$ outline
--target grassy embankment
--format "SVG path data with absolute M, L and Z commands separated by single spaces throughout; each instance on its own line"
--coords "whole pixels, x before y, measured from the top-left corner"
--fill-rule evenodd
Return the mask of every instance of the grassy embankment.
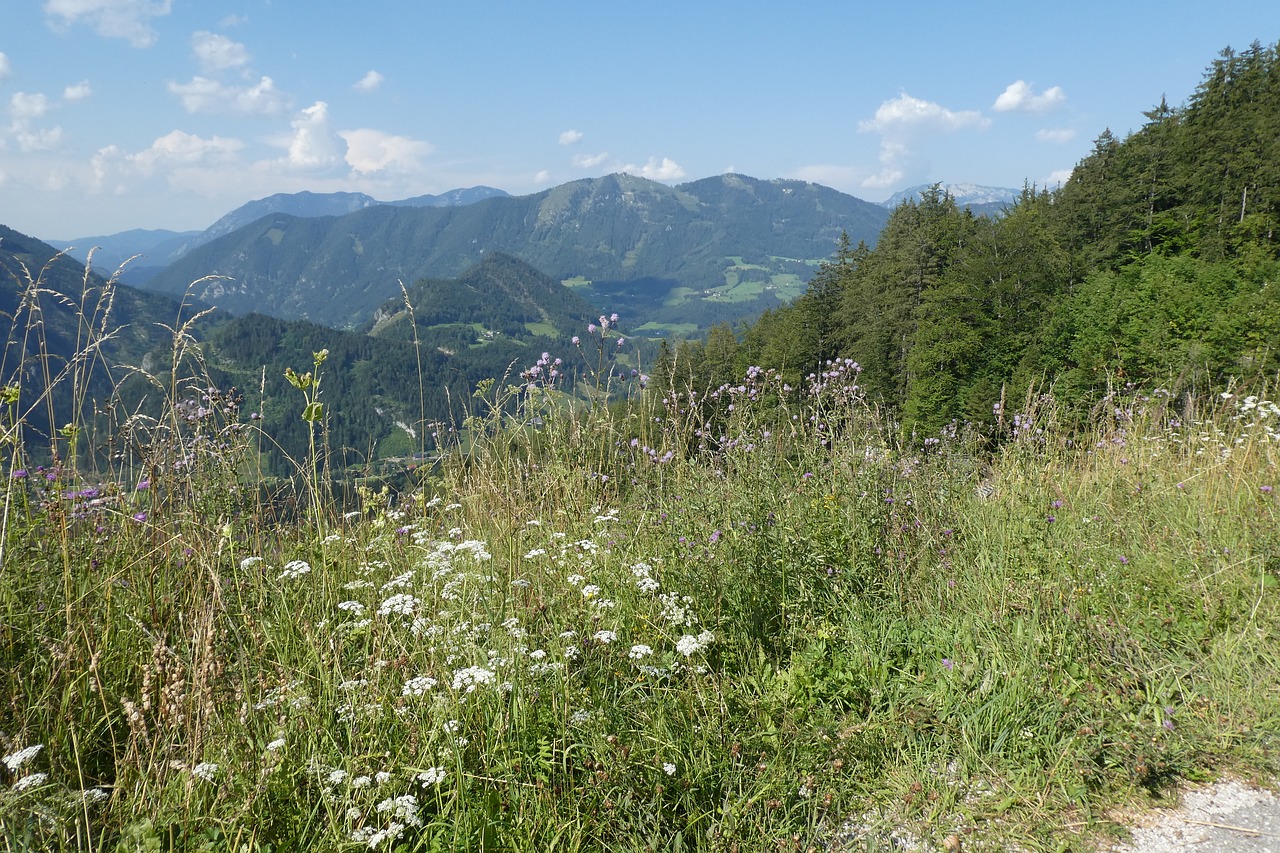
M 489 418 L 486 434 L 410 496 L 365 492 L 361 506 L 333 506 L 304 462 L 295 522 L 272 522 L 243 460 L 257 438 L 232 407 L 181 389 L 163 417 L 130 427 L 140 452 L 128 469 L 89 473 L 72 465 L 30 466 L 19 442 L 5 447 L 0 595 L 0 850 L 62 849 L 819 850 L 841 837 L 872 850 L 896 825 L 939 843 L 1061 849 L 1110 831 L 1106 808 L 1185 780 L 1274 766 L 1280 703 L 1280 408 L 1260 397 L 1214 397 L 1190 412 L 1157 394 L 1112 397 L 1088 427 L 1062 426 L 1048 397 L 1031 401 L 989 456 L 957 437 L 906 449 L 851 388 L 857 372 L 840 364 L 798 390 L 761 371 L 706 403 L 719 414 L 710 431 L 682 396 L 665 412 L 651 393 L 629 411 L 569 408 L 557 393 L 520 391 L 520 424 L 539 411 L 541 429 L 509 429 L 506 415 Z

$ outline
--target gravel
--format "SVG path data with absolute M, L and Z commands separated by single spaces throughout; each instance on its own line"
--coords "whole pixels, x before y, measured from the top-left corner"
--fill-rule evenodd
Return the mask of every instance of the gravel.
M 1238 781 L 1229 780 L 1184 792 L 1177 807 L 1148 814 L 1133 823 L 1131 843 L 1106 848 L 1113 853 L 1167 853 L 1171 851 L 1195 851 L 1209 853 L 1280 853 L 1280 798 L 1273 792 L 1250 787 Z

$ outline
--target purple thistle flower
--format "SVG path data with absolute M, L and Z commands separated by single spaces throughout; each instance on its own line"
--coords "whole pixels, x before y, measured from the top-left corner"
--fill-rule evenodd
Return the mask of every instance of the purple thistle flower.
M 954 666 L 954 662 L 950 659 L 943 658 L 941 662 L 943 667 L 948 671 L 952 671 Z

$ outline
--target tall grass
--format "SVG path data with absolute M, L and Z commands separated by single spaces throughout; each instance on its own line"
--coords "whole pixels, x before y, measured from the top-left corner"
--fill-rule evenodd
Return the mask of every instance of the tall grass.
M 1185 403 L 1134 391 L 1108 399 L 1088 426 L 1058 424 L 1051 396 L 1031 399 L 993 454 L 953 435 L 910 446 L 859 396 L 856 365 L 837 362 L 793 389 L 775 372 L 756 368 L 720 389 L 610 387 L 608 325 L 597 346 L 593 393 L 573 395 L 560 386 L 550 354 L 511 385 L 493 383 L 460 445 L 410 494 L 362 489 L 354 506 L 312 505 L 313 523 L 277 523 L 261 508 L 245 456 L 256 439 L 237 402 L 177 378 L 164 415 L 128 426 L 140 439 L 128 465 L 89 478 L 62 465 L 5 469 L 4 567 L 0 570 L 0 850 L 753 850 L 874 849 L 906 834 L 940 843 L 952 834 L 972 847 L 1082 848 L 1109 831 L 1108 807 L 1228 770 L 1247 774 L 1273 763 L 1278 709 L 1280 411 L 1263 393 Z M 301 502 L 331 501 L 310 478 Z

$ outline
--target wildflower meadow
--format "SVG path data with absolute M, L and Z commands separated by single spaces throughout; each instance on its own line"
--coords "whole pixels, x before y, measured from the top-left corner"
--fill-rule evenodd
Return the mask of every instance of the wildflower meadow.
M 935 436 L 909 436 L 861 395 L 858 364 L 839 360 L 802 379 L 759 365 L 719 388 L 608 384 L 613 362 L 628 344 L 605 317 L 565 351 L 477 390 L 474 416 L 448 435 L 406 488 L 361 481 L 345 497 L 325 475 L 323 355 L 290 381 L 315 440 L 292 482 L 265 484 L 256 470 L 253 404 L 222 393 L 176 357 L 163 409 L 128 423 L 131 451 L 96 457 L 69 429 L 45 438 L 24 427 L 21 385 L 6 389 L 0 559 L 0 849 L 125 851 L 476 850 L 794 851 L 892 849 L 905 839 L 952 849 L 1089 849 L 1120 832 L 1112 809 L 1227 772 L 1248 776 L 1274 764 L 1280 703 L 1280 412 L 1272 386 L 1175 397 L 1156 388 L 1119 388 L 1087 413 L 1061 411 L 1049 386 L 1006 408 L 988 435 L 955 423 Z M 581 361 L 588 380 L 567 386 L 564 367 Z

